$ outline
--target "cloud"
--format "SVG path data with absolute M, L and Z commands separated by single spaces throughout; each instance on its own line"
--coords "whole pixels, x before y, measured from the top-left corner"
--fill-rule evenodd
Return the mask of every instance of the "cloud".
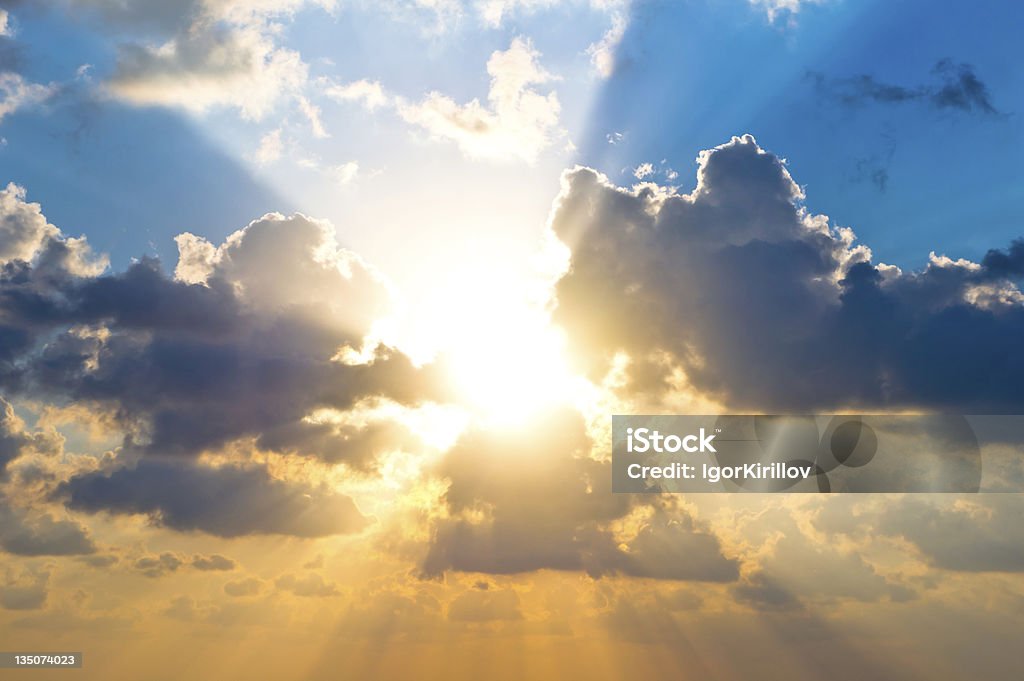
M 654 500 L 611 494 L 608 464 L 590 458 L 591 443 L 579 415 L 567 409 L 547 416 L 525 433 L 471 431 L 462 436 L 435 473 L 449 482 L 444 499 L 448 518 L 437 522 L 422 568 L 425 577 L 438 576 L 446 570 L 500 574 L 513 574 L 542 570 L 585 571 L 593 576 L 621 574 L 658 579 L 728 581 L 738 577 L 738 563 L 722 555 L 717 538 L 694 521 L 685 511 L 668 507 L 654 511 L 631 538 L 616 538 L 611 524 L 626 517 L 636 505 Z
M 486 26 L 494 28 L 499 27 L 509 19 L 516 15 L 531 14 L 563 5 L 570 4 L 571 0 L 473 0 L 481 19 Z M 629 4 L 629 0 L 587 0 L 586 4 L 595 10 L 618 13 Z
M 379 82 L 364 79 L 341 85 L 335 84 L 327 86 L 324 90 L 325 96 L 338 101 L 359 103 L 371 111 L 389 103 L 390 99 L 385 93 Z
M 214 554 L 207 556 L 197 554 L 193 556 L 190 565 L 194 568 L 203 571 L 230 571 L 237 568 L 237 563 L 233 560 L 219 554 Z
M 5 334 L 21 341 L 10 346 L 8 363 L 0 363 L 0 385 L 11 391 L 76 401 L 115 414 L 116 421 L 144 453 L 194 455 L 245 438 L 288 443 L 289 452 L 301 451 L 304 435 L 323 445 L 329 430 L 307 420 L 317 409 L 347 410 L 362 399 L 382 396 L 407 405 L 427 399 L 442 386 L 429 369 L 418 369 L 399 351 L 371 343 L 369 360 L 352 363 L 337 356 L 345 348 L 359 349 L 389 308 L 391 295 L 379 275 L 355 255 L 337 246 L 331 225 L 305 217 L 270 214 L 232 235 L 220 247 L 187 233 L 177 238 L 181 254 L 174 279 L 167 278 L 155 261 L 143 259 L 117 275 L 74 277 L 43 262 L 54 246 L 67 243 L 52 240 L 36 257 L 37 264 L 15 263 L 0 275 L 0 294 Z
M 304 597 L 330 597 L 340 595 L 337 585 L 324 579 L 321 575 L 314 573 L 306 573 L 301 575 L 289 574 L 279 577 L 275 582 L 275 586 L 279 589 L 290 592 L 297 596 Z
M 305 97 L 299 96 L 297 100 L 300 110 L 303 114 L 308 119 L 312 133 L 315 138 L 322 139 L 331 136 L 326 132 L 321 119 L 321 111 L 319 107 L 313 104 Z
M 48 222 L 42 212 L 39 204 L 26 201 L 27 189 L 10 182 L 0 193 L 0 267 L 17 260 L 29 262 L 34 260 L 39 267 L 59 267 L 75 275 L 99 274 L 107 267 L 107 257 L 94 257 L 84 238 L 66 238 L 58 228 Z
M 230 106 L 238 109 L 245 118 L 259 120 L 285 94 L 297 92 L 307 79 L 307 67 L 297 52 L 274 46 L 269 37 L 253 27 L 224 27 L 217 23 L 204 23 L 191 27 L 186 33 L 158 46 L 126 44 L 120 48 L 116 70 L 108 85 L 113 95 L 135 104 L 169 106 L 200 112 L 215 106 Z
M 38 569 L 29 569 L 15 573 L 13 569 L 9 567 L 5 570 L 5 575 L 0 585 L 0 607 L 11 610 L 29 610 L 40 609 L 45 605 L 48 595 L 49 571 Z
M 370 522 L 357 509 L 351 499 L 325 486 L 273 478 L 266 469 L 258 466 L 224 466 L 215 468 L 192 462 L 143 458 L 133 467 L 122 467 L 108 474 L 97 472 L 79 475 L 62 484 L 58 492 L 72 510 L 147 515 L 157 524 L 180 531 L 202 531 L 219 537 L 233 537 L 257 534 L 278 534 L 305 537 L 319 537 L 360 531 Z
M 148 555 L 140 557 L 133 563 L 133 567 L 148 577 L 154 578 L 178 571 L 178 569 L 187 565 L 201 571 L 231 571 L 237 567 L 237 563 L 231 559 L 219 554 L 206 555 L 194 554 L 191 559 L 187 559 L 179 554 L 172 552 L 164 552 L 157 555 Z
M 258 3 L 249 3 L 232 0 L 183 0 L 171 2 L 150 1 L 126 3 L 85 0 L 68 0 L 72 12 L 95 19 L 104 30 L 115 33 L 121 39 L 114 73 L 105 85 L 110 93 L 123 100 L 140 105 L 170 106 L 198 112 L 217 107 L 233 107 L 248 119 L 260 119 L 285 96 L 299 96 L 306 83 L 308 68 L 298 52 L 279 46 L 277 42 L 282 23 L 305 5 L 316 5 L 331 9 L 334 3 L 329 0 L 265 0 Z
M 462 106 L 441 93 L 433 92 L 418 103 L 398 102 L 398 113 L 404 120 L 422 128 L 435 138 L 453 140 L 467 156 L 474 158 L 505 159 L 516 158 L 531 162 L 561 134 L 558 128 L 560 105 L 556 93 L 540 94 L 533 86 L 550 82 L 555 78 L 539 65 L 540 54 L 528 39 L 513 38 L 508 51 L 494 51 L 486 66 L 491 80 L 486 106 L 475 98 Z
M 883 534 L 900 536 L 913 544 L 933 566 L 941 569 L 965 572 L 995 572 L 1024 573 L 1024 528 L 1019 520 L 1023 506 L 1017 495 L 992 495 L 966 500 L 957 504 L 938 504 L 929 500 L 905 498 L 861 519 L 863 525 Z
M 0 73 L 0 122 L 5 117 L 19 110 L 39 104 L 49 99 L 56 91 L 56 87 L 52 85 L 44 85 L 27 81 L 19 74 L 9 71 Z
M 822 4 L 827 0 L 749 0 L 751 5 L 764 11 L 770 23 L 774 23 L 780 19 L 785 18 L 790 25 L 794 24 L 796 16 L 800 11 L 803 6 Z
M 575 357 L 595 380 L 607 375 L 619 355 L 629 359 L 625 372 L 631 390 L 663 395 L 676 372 L 682 372 L 694 389 L 733 408 L 782 411 L 833 408 L 927 407 L 984 413 L 1018 413 L 1024 404 L 1015 386 L 1024 379 L 1024 369 L 1012 340 L 1024 333 L 1024 298 L 1017 287 L 1020 247 L 993 251 L 979 264 L 932 254 L 927 268 L 912 273 L 872 262 L 869 248 L 856 244 L 852 230 L 831 226 L 826 216 L 811 214 L 803 205 L 804 195 L 782 162 L 747 135 L 700 154 L 696 189 L 686 196 L 645 184 L 632 190 L 619 189 L 593 170 L 578 168 L 565 175 L 550 227 L 572 253 L 568 271 L 556 284 L 557 307 L 553 319 L 566 330 Z
M 60 519 L 43 512 L 12 507 L 6 498 L 0 497 L 0 550 L 14 555 L 29 556 L 57 556 L 93 554 L 97 549 L 95 544 L 87 529 L 77 521 L 69 519 Z
M 628 23 L 626 17 L 620 13 L 614 13 L 612 17 L 612 25 L 602 36 L 600 40 L 590 45 L 587 49 L 587 53 L 590 57 L 592 65 L 599 76 L 609 78 L 614 74 L 616 67 L 616 52 L 625 34 Z
M 176 554 L 171 552 L 165 552 L 158 555 L 145 556 L 138 558 L 132 566 L 146 576 L 152 578 L 157 578 L 169 573 L 176 572 L 184 563 L 183 559 Z
M 86 241 L 66 239 L 16 187 L 0 198 L 6 228 L 16 244 L 0 272 L 0 334 L 5 340 L 0 365 L 0 388 L 10 394 L 52 401 L 70 401 L 103 414 L 124 433 L 123 445 L 103 469 L 77 475 L 63 485 L 59 494 L 74 509 L 148 515 L 157 523 L 182 531 L 199 530 L 222 536 L 267 533 L 319 536 L 360 530 L 367 522 L 349 498 L 300 480 L 279 480 L 262 467 L 240 464 L 218 468 L 194 462 L 191 458 L 238 444 L 240 453 L 257 448 L 371 470 L 386 443 L 416 445 L 402 428 L 391 439 L 381 434 L 382 423 L 363 427 L 340 418 L 359 404 L 382 400 L 408 406 L 445 398 L 447 391 L 436 367 L 417 367 L 405 354 L 371 339 L 377 324 L 390 310 L 391 291 L 377 272 L 356 255 L 338 246 L 332 225 L 300 215 L 267 214 L 216 245 L 188 233 L 178 237 L 180 255 L 173 279 L 154 260 L 142 259 L 122 272 L 104 275 L 90 263 Z M 20 424 L 7 417 L 2 450 L 6 462 L 31 443 Z
M 262 591 L 264 585 L 262 581 L 253 577 L 249 577 L 244 579 L 227 582 L 224 586 L 224 592 L 229 596 L 238 598 L 252 596 L 256 595 Z
M 266 165 L 274 162 L 280 159 L 283 151 L 282 133 L 282 129 L 275 129 L 265 134 L 261 137 L 259 146 L 255 154 L 255 160 L 260 165 Z
M 655 171 L 652 163 L 647 162 L 641 164 L 634 169 L 633 174 L 636 179 L 641 180 L 653 175 Z
M 803 606 L 794 592 L 782 586 L 775 580 L 762 573 L 755 573 L 733 587 L 732 592 L 737 601 L 762 611 L 779 611 L 798 610 Z
M 949 59 L 942 59 L 932 68 L 933 83 L 910 87 L 885 83 L 870 75 L 862 75 L 845 78 L 827 78 L 819 72 L 809 72 L 808 77 L 814 84 L 816 90 L 823 98 L 837 102 L 845 106 L 857 106 L 870 103 L 882 105 L 895 105 L 911 102 L 919 102 L 939 110 L 950 109 L 968 113 L 995 115 L 1000 113 L 993 104 L 988 87 L 977 75 L 973 66 L 966 63 L 956 63 Z

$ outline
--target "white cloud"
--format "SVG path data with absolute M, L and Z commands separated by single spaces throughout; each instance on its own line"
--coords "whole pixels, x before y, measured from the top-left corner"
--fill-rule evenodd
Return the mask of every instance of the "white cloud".
M 321 112 L 319 107 L 313 104 L 305 96 L 299 96 L 298 99 L 299 108 L 309 121 L 313 136 L 317 138 L 326 138 L 330 136 L 324 128 L 320 115 Z
M 19 109 L 41 103 L 50 97 L 55 92 L 55 86 L 38 84 L 26 81 L 21 75 L 11 72 L 2 72 L 0 76 L 0 121 L 9 114 L 13 113 Z
M 355 161 L 350 161 L 343 164 L 333 166 L 328 169 L 329 175 L 334 178 L 337 183 L 341 185 L 347 185 L 354 181 L 358 175 L 359 171 L 359 164 Z
M 609 12 L 619 12 L 630 0 L 589 0 L 589 2 L 583 2 L 571 0 L 476 0 L 476 9 L 484 24 L 491 27 L 500 27 L 503 22 L 514 14 L 520 13 L 525 14 L 532 13 L 559 5 L 571 4 L 586 4 L 595 10 Z
M 615 67 L 615 52 L 625 33 L 627 22 L 623 14 L 617 13 L 612 16 L 612 25 L 604 34 L 601 39 L 588 47 L 587 52 L 590 56 L 593 67 L 600 76 L 606 78 L 613 75 Z
M 26 189 L 11 182 L 0 193 L 0 266 L 14 260 L 39 261 L 38 266 L 57 267 L 77 276 L 96 276 L 107 267 L 107 258 L 95 257 L 84 238 L 66 238 L 60 229 L 48 222 L 42 212 L 39 204 L 26 202 Z
M 649 162 L 641 164 L 635 168 L 633 174 L 636 179 L 641 180 L 654 174 L 654 166 Z
M 793 21 L 796 14 L 798 14 L 802 6 L 810 4 L 822 4 L 825 0 L 749 0 L 750 4 L 763 10 L 766 14 L 769 22 L 773 23 L 778 19 L 782 17 L 788 17 L 790 23 Z
M 341 101 L 359 102 L 369 110 L 373 110 L 388 103 L 389 99 L 379 82 L 364 79 L 341 85 L 331 85 L 325 88 L 324 94 L 333 99 Z
M 261 138 L 259 147 L 255 155 L 256 162 L 261 165 L 266 165 L 277 161 L 281 156 L 283 151 L 282 130 L 278 128 L 267 133 Z
M 0 9 L 0 36 L 5 36 L 9 37 L 13 35 L 13 29 L 10 24 L 8 11 L 4 9 Z
M 259 120 L 285 95 L 298 93 L 306 84 L 308 68 L 298 52 L 280 46 L 277 42 L 282 20 L 289 18 L 303 6 L 312 4 L 331 11 L 335 6 L 334 0 L 183 0 L 177 3 L 153 3 L 133 5 L 116 2 L 74 0 L 73 4 L 96 12 L 106 26 L 121 30 L 126 34 L 119 50 L 116 70 L 108 84 L 110 92 L 121 99 L 140 105 L 173 106 L 198 113 L 216 107 L 237 108 L 245 118 Z M 150 42 L 137 40 L 135 30 L 145 26 L 147 35 L 157 36 Z
M 512 13 L 518 10 L 531 11 L 550 7 L 556 4 L 561 0 L 483 0 L 477 4 L 477 9 L 483 22 L 488 26 L 497 27 Z
M 121 47 L 116 71 L 108 86 L 113 94 L 134 104 L 171 106 L 199 112 L 218 106 L 235 107 L 247 118 L 258 120 L 286 93 L 298 91 L 307 79 L 307 67 L 297 52 L 275 46 L 270 38 L 259 28 L 251 26 L 224 27 L 220 24 L 204 22 L 192 26 L 186 33 L 157 46 L 130 44 Z
M 556 93 L 540 94 L 532 86 L 553 81 L 554 77 L 539 65 L 540 54 L 528 39 L 515 38 L 507 51 L 495 51 L 488 60 L 487 67 L 491 80 L 486 106 L 476 99 L 461 105 L 439 92 L 430 92 L 422 102 L 413 104 L 402 101 L 398 102 L 398 112 L 403 119 L 426 130 L 432 137 L 453 140 L 467 156 L 478 158 L 504 159 L 518 158 L 531 162 L 562 133 L 558 128 L 560 105 Z

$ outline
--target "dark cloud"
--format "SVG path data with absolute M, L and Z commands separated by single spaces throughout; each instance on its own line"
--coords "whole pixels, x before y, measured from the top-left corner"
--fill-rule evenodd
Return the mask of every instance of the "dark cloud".
M 268 215 L 235 234 L 220 248 L 191 235 L 180 236 L 181 257 L 175 278 L 166 276 L 156 261 L 143 259 L 121 273 L 101 275 L 105 263 L 93 259 L 84 241 L 67 238 L 46 221 L 37 204 L 26 203 L 23 189 L 12 187 L 1 197 L 0 224 L 18 239 L 0 254 L 0 335 L 9 340 L 0 354 L 0 388 L 15 394 L 89 406 L 110 415 L 126 434 L 119 470 L 81 474 L 64 484 L 59 493 L 73 509 L 146 514 L 167 527 L 231 536 L 262 532 L 316 536 L 360 530 L 367 522 L 347 497 L 308 485 L 274 479 L 262 468 L 241 466 L 218 468 L 153 458 L 170 455 L 188 458 L 244 439 L 266 449 L 370 469 L 380 451 L 415 445 L 409 432 L 382 424 L 361 428 L 312 422 L 306 417 L 323 408 L 343 412 L 362 400 L 376 397 L 413 405 L 438 394 L 436 371 L 418 368 L 402 353 L 379 344 L 366 362 L 339 360 L 340 351 L 361 348 L 374 323 L 387 309 L 390 294 L 379 276 L 357 257 L 336 245 L 331 225 L 301 216 Z M 6 463 L 43 434 L 26 433 L 5 401 L 0 416 L 0 465 Z
M 798 610 L 802 608 L 801 602 L 794 592 L 786 588 L 770 577 L 762 573 L 755 573 L 733 587 L 732 592 L 737 601 L 746 604 L 758 610 L 779 611 L 787 611 Z
M 55 227 L 43 233 L 47 225 L 36 204 L 25 204 L 23 192 L 13 190 L 4 207 L 32 227 L 32 235 L 0 270 L 0 317 L 12 341 L 6 363 L 0 356 L 0 386 L 12 392 L 93 405 L 112 413 L 144 453 L 194 455 L 241 438 L 255 438 L 263 447 L 367 467 L 387 439 L 379 434 L 308 422 L 305 418 L 319 408 L 346 410 L 363 398 L 384 397 L 410 405 L 438 393 L 436 371 L 417 369 L 401 352 L 379 345 L 368 362 L 352 364 L 336 358 L 345 347 L 357 349 L 390 302 L 387 288 L 373 270 L 352 254 L 336 246 L 331 226 L 302 216 L 267 215 L 236 234 L 220 249 L 189 234 L 179 238 L 182 253 L 175 280 L 165 275 L 156 261 L 144 259 L 120 274 L 81 277 L 84 246 L 63 238 Z M 410 442 L 396 430 L 395 447 Z
M 9 505 L 7 500 L 0 495 L 0 550 L 16 555 L 27 556 L 44 556 L 83 555 L 92 554 L 97 550 L 94 542 L 87 529 L 76 520 L 55 518 L 44 512 L 23 510 Z
M 1000 113 L 992 103 L 988 87 L 978 78 L 972 65 L 945 59 L 938 61 L 932 70 L 933 82 L 923 85 L 908 87 L 886 83 L 866 74 L 843 78 L 829 78 L 819 72 L 809 72 L 807 76 L 820 96 L 847 106 L 855 106 L 869 103 L 882 104 L 897 104 L 909 102 L 920 102 L 937 109 L 949 109 L 993 115 Z
M 555 233 L 571 250 L 571 267 L 557 284 L 556 322 L 566 329 L 576 357 L 594 379 L 607 374 L 618 352 L 632 359 L 628 372 L 631 390 L 664 391 L 672 371 L 680 368 L 697 389 L 739 409 L 812 411 L 830 407 L 925 407 L 985 413 L 1019 413 L 1024 406 L 1024 365 L 1016 340 L 1024 336 L 1024 299 L 1017 287 L 1021 247 L 1016 243 L 1007 251 L 993 251 L 979 264 L 933 256 L 925 269 L 911 273 L 872 263 L 869 249 L 855 245 L 852 231 L 831 227 L 824 216 L 810 215 L 803 206 L 803 193 L 781 161 L 745 136 L 701 155 L 697 187 L 691 195 L 665 195 L 648 186 L 629 191 L 615 187 L 594 171 L 582 167 L 567 173 L 551 224 Z
M 161 525 L 181 531 L 198 530 L 224 538 L 254 534 L 280 534 L 310 537 L 356 532 L 364 528 L 369 522 L 357 509 L 351 499 L 326 487 L 276 479 L 262 466 L 234 466 L 210 467 L 193 462 L 143 457 L 135 466 L 120 468 L 110 473 L 96 472 L 79 475 L 62 484 L 57 493 L 71 509 L 90 512 L 107 511 L 126 514 L 145 514 Z
M 237 563 L 233 560 L 219 554 L 213 554 L 208 556 L 196 554 L 192 559 L 190 564 L 194 568 L 203 571 L 230 571 L 237 568 Z
M 171 552 L 165 552 L 158 555 L 144 556 L 139 558 L 133 563 L 133 567 L 148 577 L 154 578 L 163 576 L 169 573 L 175 572 L 184 564 L 184 560 L 176 554 Z
M 425 576 L 436 576 L 447 570 L 501 574 L 512 574 L 546 569 L 587 572 L 592 575 L 621 574 L 659 579 L 729 581 L 738 577 L 738 563 L 723 556 L 717 537 L 697 525 L 684 511 L 658 506 L 634 538 L 621 549 L 609 525 L 628 514 L 640 500 L 632 496 L 611 494 L 609 464 L 590 458 L 592 444 L 579 414 L 566 409 L 549 415 L 533 425 L 529 432 L 472 431 L 461 438 L 436 472 L 450 482 L 445 499 L 450 518 L 439 523 L 422 567 Z

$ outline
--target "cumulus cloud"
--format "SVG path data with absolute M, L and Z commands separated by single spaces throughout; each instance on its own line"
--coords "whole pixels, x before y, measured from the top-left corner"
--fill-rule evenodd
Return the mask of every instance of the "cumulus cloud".
M 68 238 L 56 227 L 47 221 L 38 203 L 28 202 L 26 189 L 10 182 L 0 193 L 0 267 L 19 261 L 34 262 L 39 269 L 59 268 L 71 274 L 80 276 L 97 275 L 105 269 L 108 261 L 105 256 L 95 257 L 84 238 Z
M 368 399 L 414 406 L 446 394 L 435 367 L 417 367 L 403 353 L 372 340 L 375 326 L 390 309 L 390 289 L 372 267 L 337 244 L 332 225 L 303 216 L 266 215 L 216 245 L 188 233 L 178 237 L 180 257 L 173 279 L 154 260 L 142 259 L 120 273 L 101 275 L 98 267 L 86 268 L 87 243 L 64 238 L 18 188 L 2 196 L 3 224 L 12 237 L 0 276 L 0 334 L 5 339 L 0 360 L 0 387 L 8 394 L 75 403 L 103 414 L 124 433 L 124 444 L 103 469 L 81 472 L 62 486 L 59 494 L 73 509 L 147 515 L 167 527 L 230 536 L 263 532 L 312 536 L 357 531 L 367 523 L 349 498 L 301 480 L 279 480 L 262 467 L 241 464 L 216 468 L 191 458 L 233 445 L 315 458 L 371 469 L 385 439 L 375 426 L 362 427 L 337 418 Z M 41 434 L 27 434 L 5 404 L 3 455 L 5 464 Z M 407 432 L 399 429 L 391 443 L 413 445 Z
M 980 264 L 933 255 L 924 270 L 911 272 L 872 262 L 869 248 L 856 244 L 853 231 L 831 225 L 826 216 L 811 214 L 803 205 L 804 195 L 782 162 L 746 135 L 700 155 L 696 189 L 685 196 L 647 184 L 625 191 L 594 171 L 580 167 L 566 174 L 551 224 L 555 235 L 572 250 L 569 269 L 556 285 L 555 321 L 565 328 L 577 358 L 592 377 L 605 377 L 618 357 L 626 356 L 631 388 L 652 393 L 667 391 L 673 372 L 682 371 L 693 387 L 731 407 L 764 410 L 812 410 L 842 406 L 855 408 L 922 407 L 1018 413 L 1023 401 L 1015 387 L 1024 377 L 1014 342 L 1024 331 L 1024 308 L 1018 287 L 1020 247 L 991 251 Z
M 681 509 L 657 508 L 630 538 L 617 538 L 612 526 L 640 504 L 656 499 L 611 494 L 608 463 L 590 458 L 592 444 L 579 414 L 567 409 L 549 416 L 526 433 L 470 431 L 455 445 L 436 473 L 448 481 L 445 500 L 448 518 L 438 522 L 422 568 L 425 576 L 436 576 L 447 570 L 501 574 L 514 574 L 545 569 L 587 572 L 594 576 L 621 574 L 658 579 L 729 581 L 738 577 L 738 562 L 723 555 L 717 538 Z
M 233 560 L 220 554 L 204 555 L 193 555 L 190 565 L 194 568 L 203 571 L 229 571 L 233 570 L 237 567 L 237 563 Z
M 398 102 L 398 112 L 404 120 L 422 128 L 433 137 L 454 141 L 468 157 L 497 159 L 518 158 L 531 162 L 561 134 L 558 128 L 560 105 L 556 93 L 540 94 L 534 86 L 548 83 L 555 78 L 539 64 L 540 54 L 529 40 L 516 37 L 506 51 L 494 51 L 486 66 L 491 80 L 486 106 L 476 98 L 465 104 L 459 104 L 449 97 L 434 91 L 419 103 Z
M 184 563 L 183 559 L 175 553 L 169 552 L 165 552 L 158 555 L 143 556 L 139 558 L 133 563 L 133 567 L 144 575 L 151 578 L 155 578 L 163 576 L 169 573 L 176 572 Z
M 179 237 L 180 256 L 175 281 L 165 276 L 156 261 L 141 260 L 122 273 L 99 277 L 46 277 L 42 268 L 22 262 L 7 268 L 0 280 L 5 323 L 10 334 L 23 339 L 18 362 L 0 366 L 0 385 L 26 393 L 70 398 L 115 412 L 117 420 L 145 452 L 195 454 L 244 437 L 287 440 L 298 450 L 303 432 L 322 439 L 323 429 L 305 420 L 319 407 L 344 411 L 361 399 L 378 395 L 409 404 L 429 396 L 435 381 L 398 351 L 379 345 L 367 362 L 353 364 L 336 357 L 345 347 L 359 349 L 389 305 L 390 295 L 378 275 L 356 256 L 336 246 L 331 226 L 302 216 L 268 215 L 233 235 L 219 248 L 189 234 Z

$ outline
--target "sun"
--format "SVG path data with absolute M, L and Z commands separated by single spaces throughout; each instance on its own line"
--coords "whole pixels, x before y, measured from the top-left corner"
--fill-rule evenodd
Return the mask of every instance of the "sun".
M 421 315 L 429 320 L 429 325 L 420 326 L 419 341 L 433 347 L 435 358 L 447 367 L 449 378 L 459 401 L 475 419 L 493 427 L 519 427 L 544 411 L 560 406 L 581 404 L 589 395 L 590 383 L 572 372 L 566 359 L 568 351 L 565 333 L 551 323 L 549 314 L 543 305 L 532 303 L 519 282 L 500 285 L 492 278 L 476 277 L 471 284 L 460 280 L 438 295 L 438 304 L 420 308 Z
M 471 411 L 493 425 L 506 426 L 520 425 L 544 410 L 576 401 L 580 379 L 571 374 L 564 359 L 565 346 L 564 336 L 541 320 L 521 320 L 511 323 L 505 323 L 485 325 L 465 333 L 453 349 L 451 372 L 455 387 Z

